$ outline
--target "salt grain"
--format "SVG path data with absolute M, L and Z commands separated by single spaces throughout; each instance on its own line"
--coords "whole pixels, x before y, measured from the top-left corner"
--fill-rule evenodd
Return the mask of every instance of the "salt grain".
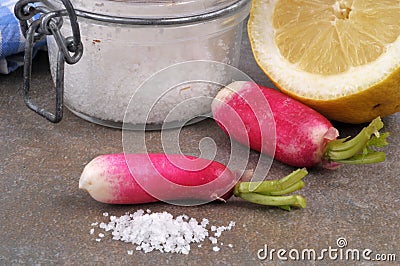
M 94 233 L 94 228 L 91 228 L 90 230 L 90 234 L 93 235 Z
M 175 218 L 171 214 L 166 212 L 158 213 L 153 213 L 148 209 L 145 211 L 139 210 L 132 214 L 126 213 L 120 217 L 110 216 L 108 223 L 101 222 L 98 227 L 106 231 L 111 231 L 112 239 L 134 244 L 137 250 L 146 253 L 154 251 L 158 251 L 164 253 L 174 253 L 189 254 L 191 247 L 191 243 L 202 243 L 208 237 L 212 244 L 216 245 L 218 241 L 217 237 L 220 237 L 222 232 L 227 230 L 231 230 L 236 223 L 230 222 L 228 226 L 210 226 L 211 231 L 215 232 L 214 236 L 210 236 L 207 228 L 210 220 L 203 218 L 200 224 L 196 219 L 184 214 L 180 215 Z M 99 233 L 95 241 L 100 242 L 106 234 Z M 219 251 L 220 247 L 214 246 L 213 251 Z M 128 254 L 132 256 L 133 250 L 128 250 Z M 94 233 L 94 227 L 93 229 L 89 232 Z M 104 218 L 108 216 L 108 215 L 103 214 Z M 199 249 L 202 245 L 198 244 Z
M 201 226 L 205 227 L 209 224 L 209 220 L 205 218 L 204 217 L 201 223 Z
M 209 241 L 210 240 L 212 244 L 216 244 L 218 242 L 217 238 L 213 237 L 209 237 Z
M 230 221 L 229 225 L 228 226 L 228 230 L 230 230 L 237 224 L 233 221 Z
M 101 222 L 99 226 L 101 229 L 105 229 L 107 226 L 107 224 L 103 222 L 102 223 Z

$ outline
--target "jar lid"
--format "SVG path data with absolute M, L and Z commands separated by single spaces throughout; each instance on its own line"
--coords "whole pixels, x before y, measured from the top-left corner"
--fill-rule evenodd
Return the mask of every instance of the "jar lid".
M 134 18 L 150 18 L 154 19 L 163 18 L 175 18 L 202 15 L 206 14 L 227 8 L 244 1 L 246 5 L 250 0 L 147 0 L 70 0 L 74 7 L 74 8 L 86 12 L 110 16 Z

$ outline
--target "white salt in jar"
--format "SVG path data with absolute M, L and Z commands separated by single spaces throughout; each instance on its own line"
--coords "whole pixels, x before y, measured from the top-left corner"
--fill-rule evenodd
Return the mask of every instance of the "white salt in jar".
M 82 57 L 76 64 L 70 65 L 66 64 L 64 71 L 64 102 L 66 107 L 80 117 L 92 122 L 111 127 L 121 127 L 123 122 L 133 126 L 147 124 L 156 129 L 161 126 L 174 106 L 190 98 L 198 98 L 196 103 L 173 119 L 180 120 L 188 120 L 195 116 L 210 112 L 210 101 L 207 97 L 213 97 L 221 86 L 200 84 L 192 86 L 183 85 L 170 90 L 166 99 L 157 89 L 149 91 L 153 96 L 157 93 L 165 104 L 158 105 L 156 113 L 150 114 L 144 122 L 142 116 L 130 116 L 130 121 L 124 121 L 125 112 L 130 101 L 137 90 L 157 72 L 174 64 L 194 60 L 208 60 L 238 66 L 243 22 L 248 15 L 250 4 L 250 0 L 166 0 L 151 1 L 129 0 L 70 0 L 77 14 L 82 44 L 84 48 Z M 55 81 L 57 74 L 57 55 L 59 48 L 53 36 L 48 36 L 48 48 L 52 75 Z M 209 69 L 192 69 L 188 67 L 186 71 L 191 72 L 196 71 L 206 80 L 215 80 L 218 73 Z M 130 103 L 136 106 L 136 112 L 144 112 L 151 109 L 151 102 L 141 98 L 138 103 Z M 69 18 L 64 17 L 61 31 L 65 37 L 72 35 Z M 41 1 L 50 10 L 62 9 L 61 1 L 57 0 Z M 231 82 L 232 78 L 221 73 L 221 79 L 214 83 L 222 84 Z M 203 99 L 197 96 L 207 96 Z

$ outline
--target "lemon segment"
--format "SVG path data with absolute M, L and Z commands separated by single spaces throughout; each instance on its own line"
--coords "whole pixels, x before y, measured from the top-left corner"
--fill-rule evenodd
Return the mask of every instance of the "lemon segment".
M 284 92 L 316 109 L 329 118 L 335 120 L 352 123 L 368 122 L 378 116 L 382 117 L 400 111 L 400 1 L 396 0 L 275 0 L 253 0 L 248 25 L 248 32 L 253 54 L 258 64 L 276 86 Z

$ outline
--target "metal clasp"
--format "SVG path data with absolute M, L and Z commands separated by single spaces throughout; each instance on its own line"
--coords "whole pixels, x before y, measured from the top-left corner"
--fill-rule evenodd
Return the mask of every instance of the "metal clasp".
M 16 3 L 14 10 L 15 15 L 20 21 L 20 26 L 26 40 L 24 59 L 23 84 L 23 91 L 24 101 L 29 108 L 44 117 L 48 120 L 54 123 L 61 121 L 63 114 L 64 73 L 64 68 L 65 62 L 69 64 L 74 64 L 78 62 L 82 56 L 83 52 L 83 47 L 80 34 L 79 26 L 74 8 L 69 0 L 61 0 L 65 8 L 65 10 L 51 11 L 44 7 L 33 5 L 40 2 L 39 0 L 21 0 Z M 55 87 L 56 94 L 55 105 L 55 112 L 53 113 L 35 104 L 30 98 L 29 92 L 31 87 L 31 78 L 32 66 L 33 48 L 35 43 L 47 35 L 53 35 L 57 44 L 59 49 L 57 57 L 57 67 Z M 73 36 L 64 37 L 61 31 L 64 16 L 68 16 L 70 21 Z M 41 14 L 39 18 L 35 20 L 33 19 L 37 14 Z

